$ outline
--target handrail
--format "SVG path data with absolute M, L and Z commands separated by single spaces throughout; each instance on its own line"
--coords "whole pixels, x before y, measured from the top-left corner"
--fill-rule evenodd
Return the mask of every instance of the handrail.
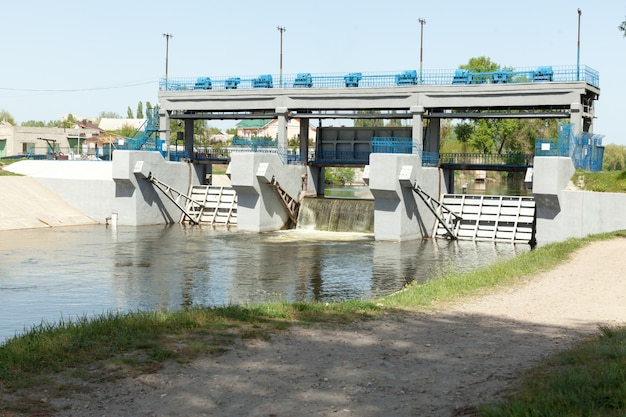
M 204 91 L 219 90 L 264 89 L 325 88 L 402 87 L 419 85 L 504 84 L 548 82 L 584 82 L 599 88 L 599 71 L 585 65 L 571 65 L 567 66 L 544 66 L 511 68 L 489 71 L 482 69 L 461 69 L 423 70 L 422 72 L 411 70 L 384 72 L 362 72 L 314 74 L 308 73 L 287 74 L 281 75 L 282 85 L 270 83 L 272 77 L 278 79 L 276 75 L 267 74 L 260 76 L 243 76 L 239 77 L 225 76 L 168 77 L 159 80 L 159 90 L 163 91 L 200 90 Z

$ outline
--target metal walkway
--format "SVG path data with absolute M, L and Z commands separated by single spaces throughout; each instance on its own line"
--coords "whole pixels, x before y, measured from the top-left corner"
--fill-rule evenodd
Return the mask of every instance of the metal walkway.
M 535 231 L 535 202 L 533 197 L 513 196 L 502 196 L 445 194 L 442 199 L 441 204 L 458 215 L 461 218 L 454 222 L 454 235 L 461 240 L 503 241 L 509 242 L 528 243 L 534 241 Z M 447 237 L 449 233 L 449 226 L 438 221 L 434 235 L 436 237 Z

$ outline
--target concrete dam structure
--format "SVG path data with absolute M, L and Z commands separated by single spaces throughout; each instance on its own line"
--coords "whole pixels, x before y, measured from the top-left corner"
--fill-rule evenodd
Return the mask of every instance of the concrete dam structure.
M 94 183 L 68 178 L 52 178 L 49 174 L 57 169 L 21 169 L 19 162 L 15 168 L 37 178 L 80 210 L 102 223 L 114 216 L 121 225 L 143 225 L 183 221 L 202 217 L 225 218 L 243 232 L 264 232 L 290 227 L 297 215 L 298 202 L 306 196 L 323 196 L 324 169 L 330 166 L 365 166 L 365 179 L 374 198 L 374 235 L 377 240 L 400 241 L 458 234 L 458 230 L 471 228 L 459 222 L 459 215 L 442 204 L 443 196 L 453 193 L 453 169 L 425 163 L 425 154 L 439 152 L 440 120 L 446 118 L 550 118 L 567 119 L 576 133 L 593 131 L 594 103 L 600 92 L 595 72 L 584 69 L 581 79 L 522 79 L 515 82 L 457 82 L 453 80 L 440 84 L 405 82 L 390 85 L 344 84 L 328 88 L 285 82 L 285 87 L 275 89 L 268 83 L 242 88 L 215 88 L 216 82 L 209 88 L 186 88 L 174 80 L 159 92 L 160 110 L 160 134 L 166 143 L 170 140 L 170 123 L 183 122 L 185 157 L 173 162 L 161 152 L 115 150 L 112 162 L 92 162 L 100 173 Z M 533 162 L 534 238 L 540 244 L 588 234 L 626 228 L 626 223 L 615 210 L 623 205 L 625 196 L 567 190 L 567 186 L 574 169 L 570 158 L 535 157 Z M 220 191 L 218 197 L 207 187 L 207 163 L 194 155 L 193 124 L 194 120 L 216 120 L 275 119 L 278 125 L 276 150 L 269 152 L 255 149 L 230 152 L 229 176 L 236 198 Z M 377 152 L 366 144 L 386 134 L 374 130 L 340 133 L 334 138 L 322 135 L 314 151 L 308 149 L 309 120 L 354 119 L 361 118 L 393 118 L 407 120 L 410 126 L 401 133 L 391 133 L 393 138 L 408 139 L 409 150 L 401 152 Z M 474 221 L 476 234 L 495 241 L 498 236 L 514 236 L 513 242 L 527 240 L 528 204 L 520 200 L 518 214 L 511 214 L 508 204 L 500 204 L 495 214 L 491 204 L 484 214 L 486 227 L 478 233 L 480 221 Z M 287 124 L 292 117 L 300 120 L 299 157 L 294 160 L 287 157 Z M 335 153 L 331 160 L 307 157 L 313 152 L 318 156 L 328 149 Z M 34 163 L 71 164 L 75 161 L 26 161 Z M 367 160 L 358 156 L 364 143 Z M 202 202 L 189 196 L 204 194 Z M 345 148 L 352 157 L 342 156 Z

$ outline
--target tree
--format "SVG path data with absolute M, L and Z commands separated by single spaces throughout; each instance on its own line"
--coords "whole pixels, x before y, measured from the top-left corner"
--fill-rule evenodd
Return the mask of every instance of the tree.
M 476 72 L 492 72 L 496 70 L 501 68 L 499 64 L 492 62 L 490 58 L 485 56 L 476 57 L 470 58 L 467 64 L 459 66 L 460 69 L 467 69 L 472 70 Z
M 140 100 L 138 103 L 136 115 L 137 120 L 138 119 L 142 119 L 144 118 L 143 109 L 143 104 Z
M 134 118 L 133 113 L 130 107 L 131 106 L 128 106 L 127 111 L 127 118 L 131 119 Z
M 73 128 L 76 123 L 76 119 L 74 115 L 70 113 L 71 114 L 68 114 L 66 118 L 62 121 L 61 126 L 61 127 L 66 128 Z
M 354 127 L 383 127 L 384 125 L 384 121 L 381 117 L 381 119 L 356 119 L 354 122 Z M 363 111 L 357 111 L 357 114 L 366 114 L 375 113 L 377 112 Z
M 613 144 L 609 144 L 605 146 L 603 158 L 603 170 L 608 171 L 622 171 L 626 170 L 626 146 Z
M 121 136 L 130 137 L 131 137 L 136 133 L 136 129 L 130 125 L 128 124 L 124 124 L 120 130 L 120 132 L 119 132 Z
M 12 115 L 7 111 L 3 109 L 0 109 L 0 121 L 4 121 L 10 123 L 10 124 L 15 126 L 15 121 Z
M 100 111 L 99 117 L 100 119 L 105 118 L 111 118 L 118 119 L 122 117 L 118 114 L 114 112 L 108 111 L 102 111 L 101 113 Z
M 470 142 L 473 147 L 479 152 L 484 153 L 490 153 L 494 151 L 495 146 L 494 139 L 496 131 L 495 122 L 494 120 L 480 119 L 477 123 L 476 127 L 471 137 Z
M 457 139 L 462 145 L 463 152 L 467 152 L 466 147 L 475 129 L 475 124 L 471 123 L 462 122 L 455 125 L 453 130 L 455 134 Z
M 618 27 L 618 28 L 622 33 L 623 31 L 623 37 L 626 37 L 626 18 Z
M 28 127 L 46 127 L 46 124 L 42 121 L 28 120 L 30 121 L 22 122 L 21 126 Z

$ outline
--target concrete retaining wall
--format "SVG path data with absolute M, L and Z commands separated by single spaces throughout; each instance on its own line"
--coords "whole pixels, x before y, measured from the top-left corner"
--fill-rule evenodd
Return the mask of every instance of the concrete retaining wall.
M 58 195 L 70 205 L 99 223 L 105 223 L 105 219 L 111 216 L 115 191 L 115 185 L 111 177 L 112 169 L 112 163 L 108 161 L 89 161 L 23 160 L 10 165 L 6 170 L 34 178 L 39 182 Z
M 23 176 L 2 176 L 0 180 L 0 187 L 2 194 L 0 201 L 0 230 L 9 230 L 33 228 L 98 224 L 96 221 L 71 205 L 60 196 L 52 191 L 35 178 Z
M 569 238 L 579 238 L 594 234 L 626 229 L 626 216 L 623 211 L 626 206 L 626 194 L 582 191 L 571 189 L 569 181 L 575 170 L 570 158 L 562 157 L 534 157 L 533 189 L 536 205 L 537 215 L 536 236 L 538 245 L 544 245 L 549 243 L 563 241 Z

